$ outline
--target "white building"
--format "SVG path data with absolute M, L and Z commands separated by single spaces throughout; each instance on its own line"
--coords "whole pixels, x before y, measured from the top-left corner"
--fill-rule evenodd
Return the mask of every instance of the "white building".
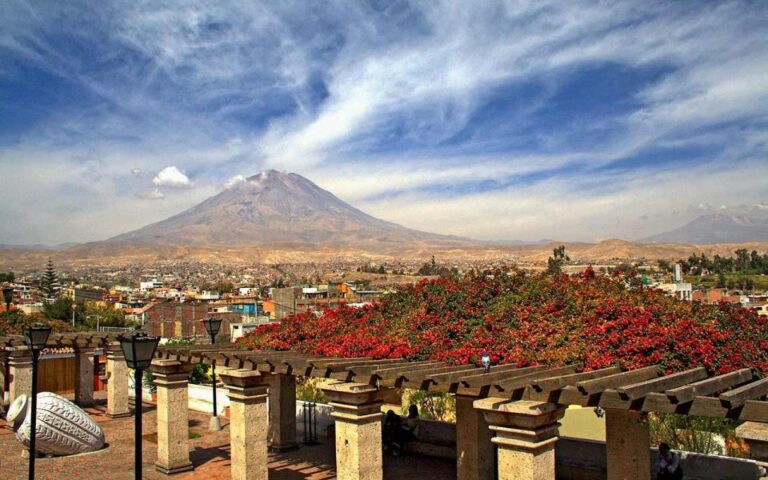
M 140 292 L 146 292 L 163 287 L 163 283 L 155 279 L 147 281 L 140 281 Z
M 660 284 L 656 287 L 664 291 L 669 295 L 684 301 L 692 301 L 692 284 L 688 283 L 680 282 L 678 283 L 672 283 Z

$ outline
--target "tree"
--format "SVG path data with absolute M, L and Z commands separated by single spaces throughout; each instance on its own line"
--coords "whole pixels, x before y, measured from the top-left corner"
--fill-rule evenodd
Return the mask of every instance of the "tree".
M 60 288 L 58 277 L 54 264 L 50 258 L 49 259 L 41 280 L 41 290 L 47 299 L 55 299 L 58 295 Z
M 8 282 L 12 283 L 15 281 L 15 277 L 14 272 L 10 271 L 6 273 L 4 273 L 0 272 L 0 283 Z
M 739 249 L 735 251 L 737 267 L 741 272 L 748 270 L 750 266 L 750 257 L 749 253 L 747 249 Z
M 548 259 L 547 274 L 557 274 L 562 272 L 562 267 L 565 262 L 571 259 L 565 254 L 565 245 L 561 245 L 553 249 L 553 256 Z
M 716 287 L 719 288 L 725 288 L 726 286 L 726 278 L 723 272 L 719 272 L 718 275 Z
M 43 302 L 43 311 L 47 318 L 65 321 L 71 320 L 73 310 L 75 307 L 74 303 L 71 298 L 67 297 L 49 299 Z

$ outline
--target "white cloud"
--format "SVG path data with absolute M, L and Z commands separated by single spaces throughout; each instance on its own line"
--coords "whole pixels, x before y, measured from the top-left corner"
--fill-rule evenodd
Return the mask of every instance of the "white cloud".
M 155 188 L 147 191 L 137 193 L 136 196 L 139 198 L 149 200 L 164 200 L 165 196 L 159 189 Z
M 232 177 L 225 183 L 225 187 L 226 189 L 230 189 L 236 186 L 245 182 L 246 182 L 246 177 L 240 174 Z
M 195 184 L 187 177 L 188 176 L 175 166 L 168 166 L 160 171 L 153 180 L 154 185 L 158 187 L 183 188 L 190 188 Z
M 84 90 L 75 103 L 43 109 L 48 113 L 0 148 L 0 167 L 12 174 L 0 176 L 0 223 L 14 227 L 0 231 L 0 243 L 63 241 L 101 238 L 177 213 L 246 175 L 268 167 L 300 173 L 356 205 L 382 217 L 419 228 L 485 238 L 509 238 L 642 236 L 681 222 L 675 208 L 694 216 L 697 204 L 713 206 L 760 202 L 768 184 L 766 177 L 768 81 L 768 37 L 764 35 L 765 6 L 736 1 L 711 3 L 694 8 L 678 2 L 616 2 L 595 7 L 591 2 L 402 2 L 379 11 L 361 3 L 290 3 L 211 3 L 198 0 L 136 1 L 127 6 L 105 2 L 101 9 L 73 0 L 65 7 L 18 0 L 0 14 L 0 82 L 22 76 L 29 67 Z M 556 96 L 578 73 L 604 67 L 652 76 L 622 93 L 620 112 L 578 120 L 586 128 L 582 142 L 575 146 L 571 128 L 530 129 L 536 114 L 545 109 L 558 116 Z M 655 147 L 726 149 L 687 163 L 685 153 L 646 170 L 633 167 L 599 174 L 601 166 Z M 500 89 L 523 85 L 539 89 L 512 93 L 508 116 L 477 131 L 465 132 Z M 161 202 L 143 201 L 169 188 L 179 189 Z M 117 208 L 131 207 L 131 218 L 113 214 Z M 648 177 L 679 195 L 638 180 Z M 594 187 L 602 182 L 623 187 L 604 190 Z M 194 175 L 194 183 L 179 167 Z

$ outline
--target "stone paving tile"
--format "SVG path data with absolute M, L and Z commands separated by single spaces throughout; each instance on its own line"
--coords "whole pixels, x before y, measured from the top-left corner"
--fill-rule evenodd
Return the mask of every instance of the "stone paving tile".
M 99 452 L 71 457 L 47 458 L 38 459 L 36 463 L 36 480 L 128 480 L 133 479 L 133 447 L 134 427 L 133 418 L 111 419 L 105 416 L 106 406 L 102 403 L 86 410 L 105 430 L 108 448 Z M 201 436 L 190 440 L 190 458 L 195 467 L 194 471 L 168 477 L 155 470 L 154 465 L 156 458 L 156 417 L 153 405 L 144 404 L 143 478 L 147 480 L 182 480 L 195 479 L 226 480 L 230 479 L 229 440 L 228 419 L 222 418 L 223 431 L 214 433 L 207 430 L 209 416 L 196 412 L 189 411 L 190 430 Z M 332 439 L 320 438 L 321 444 L 314 446 L 304 446 L 292 451 L 269 454 L 269 480 L 326 480 L 336 478 L 334 445 Z M 385 480 L 407 480 L 427 476 L 432 480 L 452 479 L 457 478 L 454 461 L 409 456 L 395 457 L 385 455 Z M 3 418 L 0 422 L 0 480 L 26 480 L 28 460 L 22 457 L 22 448 Z

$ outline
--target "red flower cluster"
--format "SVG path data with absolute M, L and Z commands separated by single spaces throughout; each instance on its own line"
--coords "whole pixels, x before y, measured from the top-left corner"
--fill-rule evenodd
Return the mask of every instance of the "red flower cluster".
M 708 305 L 678 301 L 650 288 L 627 289 L 623 280 L 597 276 L 590 270 L 581 275 L 534 275 L 519 271 L 497 271 L 469 274 L 462 278 L 439 278 L 408 286 L 372 305 L 361 308 L 341 307 L 324 311 L 321 315 L 302 313 L 292 316 L 279 325 L 261 327 L 241 340 L 249 348 L 263 350 L 294 350 L 322 356 L 427 359 L 442 360 L 458 364 L 478 362 L 482 352 L 488 352 L 495 363 L 515 363 L 521 366 L 540 364 L 555 366 L 578 363 L 588 370 L 616 364 L 628 369 L 658 364 L 667 372 L 683 370 L 701 365 L 713 373 L 723 373 L 748 366 L 762 372 L 768 370 L 768 318 L 758 316 L 752 311 L 728 304 Z

